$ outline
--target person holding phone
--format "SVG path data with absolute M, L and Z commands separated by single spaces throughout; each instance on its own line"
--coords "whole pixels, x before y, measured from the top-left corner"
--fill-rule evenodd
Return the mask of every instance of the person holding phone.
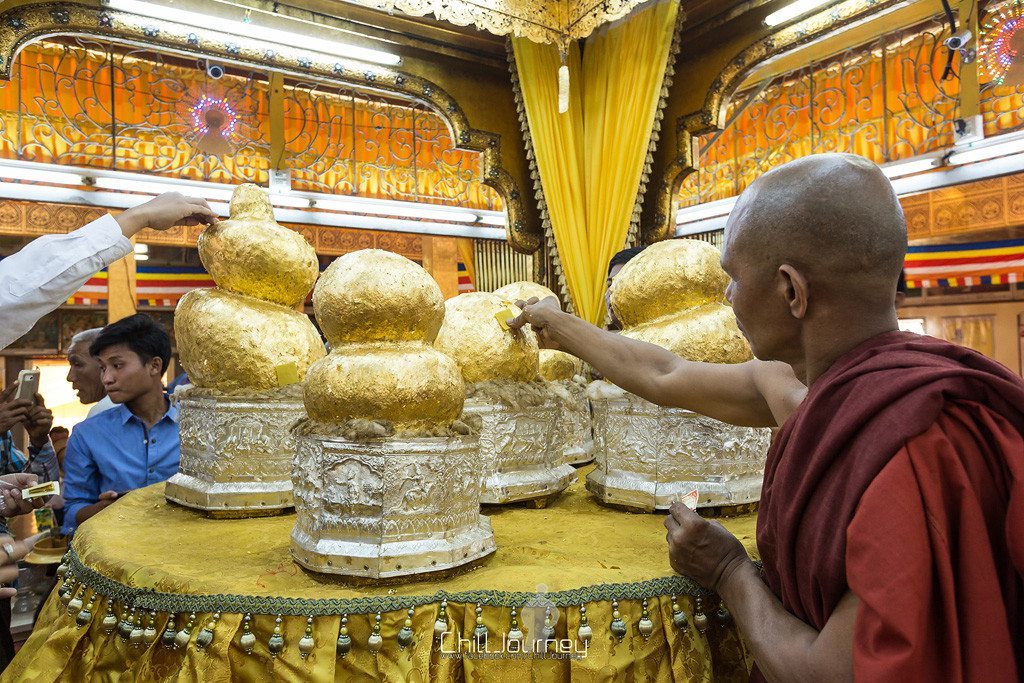
M 204 199 L 187 197 L 171 191 L 121 213 L 115 218 L 108 214 L 79 229 L 64 235 L 46 235 L 33 241 L 16 253 L 0 260 L 0 351 L 26 334 L 39 319 L 62 304 L 92 276 L 107 266 L 132 252 L 131 238 L 146 227 L 162 231 L 177 225 L 213 224 L 218 219 Z

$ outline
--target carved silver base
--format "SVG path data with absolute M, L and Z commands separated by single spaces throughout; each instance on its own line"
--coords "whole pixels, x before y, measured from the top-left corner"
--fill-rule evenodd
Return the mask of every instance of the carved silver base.
M 181 447 L 180 470 L 165 485 L 165 497 L 172 502 L 200 510 L 211 516 L 228 517 L 254 517 L 278 514 L 293 506 L 291 468 L 296 445 L 289 428 L 306 414 L 301 400 L 260 398 L 193 396 L 186 395 L 180 399 L 179 427 Z
M 476 460 L 477 443 L 475 438 L 390 439 L 363 443 L 351 442 L 338 437 L 300 436 L 293 472 L 297 517 L 291 538 L 291 555 L 297 563 L 313 571 L 376 579 L 398 577 L 451 569 L 474 561 L 496 551 L 496 545 L 489 520 L 480 514 L 481 471 Z
M 567 397 L 559 397 L 560 414 L 554 429 L 552 447 L 557 455 L 560 451 L 562 455 L 561 462 L 570 465 L 583 465 L 593 460 L 593 444 L 590 405 L 585 386 L 573 381 L 561 381 L 556 383 L 556 390 L 567 393 Z
M 542 406 L 513 409 L 499 401 L 474 398 L 465 401 L 464 415 L 479 415 L 482 421 L 479 443 L 479 458 L 484 474 L 481 502 L 487 504 L 499 504 L 543 498 L 563 491 L 575 478 L 575 468 L 563 462 L 561 450 L 555 451 L 551 442 L 558 410 L 550 401 Z
M 748 504 L 759 500 L 766 457 L 770 439 L 770 430 L 732 426 L 685 410 L 661 407 L 606 384 L 590 392 L 593 409 L 596 467 L 587 477 L 586 486 L 601 502 L 652 511 L 666 509 L 692 490 L 698 491 L 698 507 Z

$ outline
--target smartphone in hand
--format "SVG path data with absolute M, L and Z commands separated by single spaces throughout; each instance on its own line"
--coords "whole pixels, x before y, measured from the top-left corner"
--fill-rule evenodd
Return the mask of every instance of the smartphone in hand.
M 22 400 L 33 401 L 39 389 L 40 373 L 39 369 L 24 369 L 19 372 L 17 387 L 15 395 L 15 400 Z

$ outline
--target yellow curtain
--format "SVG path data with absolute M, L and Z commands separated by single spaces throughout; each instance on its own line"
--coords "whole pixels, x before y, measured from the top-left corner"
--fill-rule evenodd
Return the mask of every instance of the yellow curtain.
M 566 283 L 578 314 L 596 325 L 603 321 L 605 274 L 610 257 L 625 246 L 655 118 L 678 11 L 678 0 L 664 0 L 613 24 L 600 28 L 586 42 L 582 64 L 576 44 L 570 47 L 567 57 L 570 74 L 570 109 L 564 116 L 557 112 L 557 69 L 560 61 L 555 47 L 533 44 L 525 39 L 513 39 L 519 78 L 540 177 Z

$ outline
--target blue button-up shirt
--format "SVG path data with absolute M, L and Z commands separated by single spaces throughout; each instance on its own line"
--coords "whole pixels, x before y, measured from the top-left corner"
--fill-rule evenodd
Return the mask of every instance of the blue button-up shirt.
M 178 471 L 180 455 L 178 420 L 178 408 L 173 403 L 161 419 L 150 429 L 123 404 L 96 415 L 78 424 L 74 429 L 68 441 L 64 459 L 65 477 L 64 482 L 65 516 L 63 534 L 73 533 L 77 526 L 76 517 L 79 510 L 98 501 L 101 493 L 110 490 L 123 493 L 168 479 Z

